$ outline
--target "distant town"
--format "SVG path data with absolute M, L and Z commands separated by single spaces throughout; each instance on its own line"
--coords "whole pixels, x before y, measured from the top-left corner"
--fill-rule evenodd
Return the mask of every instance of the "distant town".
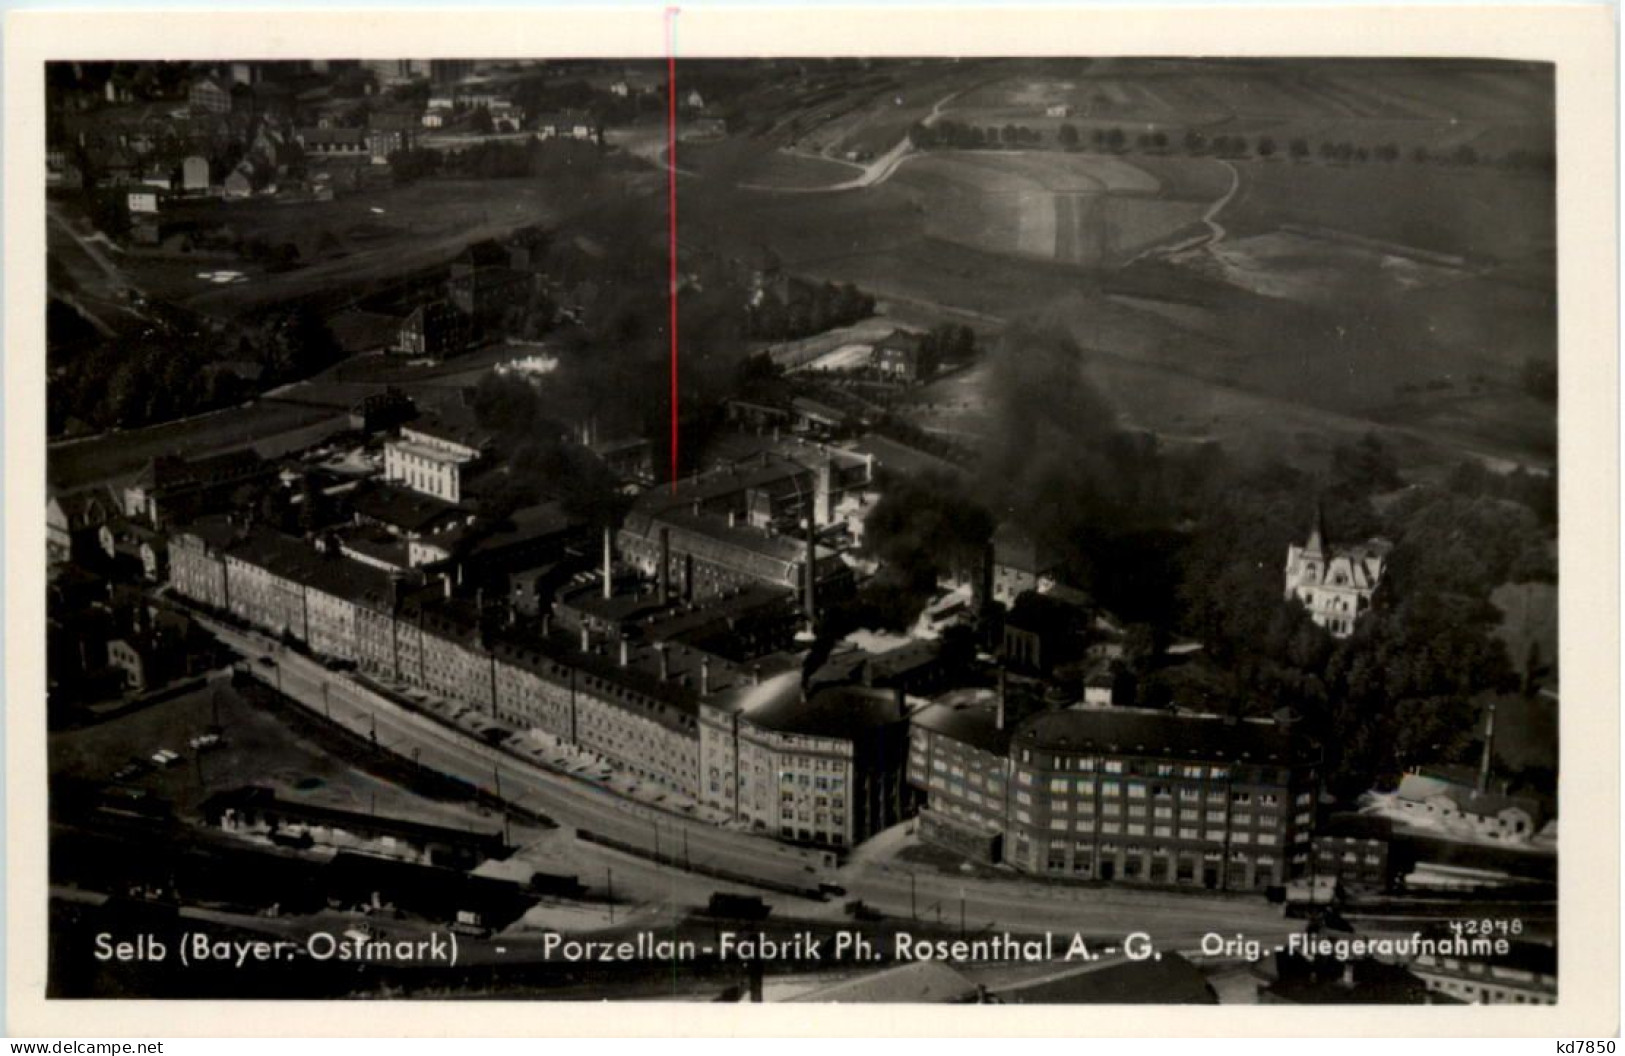
M 720 60 L 664 62 L 457 60 L 51 63 L 46 116 L 51 995 L 57 997 L 498 997 L 527 999 L 1072 1003 L 1549 1004 L 1556 1003 L 1557 599 L 1555 209 L 1552 69 L 1534 64 L 1414 60 Z

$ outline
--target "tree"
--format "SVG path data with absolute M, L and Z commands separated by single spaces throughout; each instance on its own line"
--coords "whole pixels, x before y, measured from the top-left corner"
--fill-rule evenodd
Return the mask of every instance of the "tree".
M 1060 145 L 1069 150 L 1074 149 L 1079 145 L 1079 134 L 1076 127 L 1068 123 L 1060 126 L 1057 133 L 1057 140 Z
M 1276 147 L 1273 139 L 1267 136 L 1259 137 L 1256 149 L 1257 154 L 1263 158 L 1271 157 L 1275 152 Z
M 1292 158 L 1296 161 L 1300 161 L 1309 157 L 1310 153 L 1310 149 L 1306 140 L 1302 138 L 1293 138 L 1289 145 L 1289 152 Z
M 259 326 L 260 359 L 267 371 L 280 379 L 295 379 L 308 376 L 336 362 L 340 351 L 336 340 L 317 310 L 308 304 L 299 304 L 294 307 L 273 312 Z
M 1352 494 L 1363 495 L 1393 490 L 1401 485 L 1398 458 L 1374 432 L 1367 431 L 1356 443 L 1338 445 L 1332 452 L 1331 467 L 1334 486 Z
M 490 135 L 493 131 L 493 122 L 489 109 L 484 106 L 477 106 L 473 111 L 470 117 L 470 128 L 479 135 Z

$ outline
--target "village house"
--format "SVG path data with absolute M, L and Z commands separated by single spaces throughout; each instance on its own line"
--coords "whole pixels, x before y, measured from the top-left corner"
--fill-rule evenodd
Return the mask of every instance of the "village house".
M 213 76 L 207 76 L 192 83 L 188 90 L 188 104 L 191 109 L 209 113 L 230 113 L 233 107 L 233 99 L 230 85 Z

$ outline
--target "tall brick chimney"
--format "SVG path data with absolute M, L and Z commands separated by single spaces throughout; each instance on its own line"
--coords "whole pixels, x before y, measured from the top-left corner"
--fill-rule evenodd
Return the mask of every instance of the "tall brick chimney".
M 659 593 L 659 601 L 662 606 L 668 605 L 671 599 L 670 564 L 670 534 L 669 527 L 663 525 L 658 529 L 659 547 L 659 566 L 658 571 Z

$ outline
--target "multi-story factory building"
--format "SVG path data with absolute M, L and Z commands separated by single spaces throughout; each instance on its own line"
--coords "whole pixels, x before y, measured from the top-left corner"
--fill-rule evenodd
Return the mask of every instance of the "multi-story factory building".
M 700 786 L 704 802 L 757 829 L 786 840 L 834 848 L 848 848 L 906 817 L 915 798 L 905 782 L 908 725 L 906 700 L 900 690 L 845 683 L 806 686 L 801 671 L 791 670 L 700 703 Z
M 1318 775 L 1315 754 L 1286 727 L 1269 720 L 1237 720 L 1136 709 L 1084 707 L 1042 712 L 1018 724 L 1006 741 L 995 711 L 962 709 L 939 703 L 915 716 L 909 779 L 929 797 L 924 836 L 977 854 L 1002 834 L 1002 859 L 1025 873 L 1247 891 L 1280 884 L 1308 869 Z M 1008 776 L 1000 787 L 1001 747 Z

